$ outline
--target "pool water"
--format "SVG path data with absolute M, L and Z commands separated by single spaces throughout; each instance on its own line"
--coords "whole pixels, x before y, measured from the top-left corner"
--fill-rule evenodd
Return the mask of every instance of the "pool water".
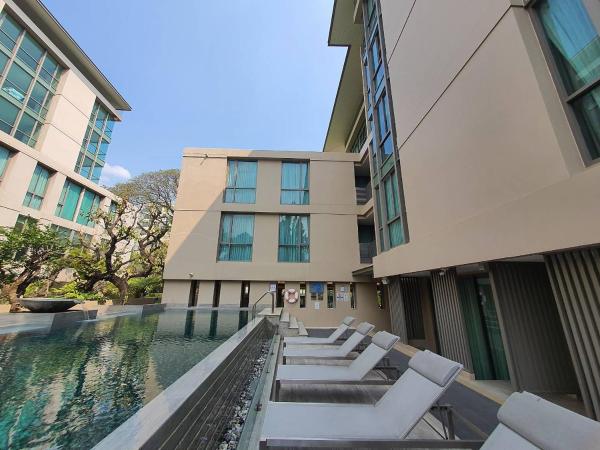
M 247 323 L 247 312 L 231 311 L 202 311 L 170 310 L 157 314 L 124 316 L 98 321 L 82 322 L 45 333 L 15 334 L 0 336 L 0 449 L 86 449 L 92 447 Z

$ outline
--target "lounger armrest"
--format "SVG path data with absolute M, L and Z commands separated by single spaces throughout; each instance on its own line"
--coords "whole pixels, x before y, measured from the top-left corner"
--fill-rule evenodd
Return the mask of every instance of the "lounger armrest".
M 485 441 L 473 440 L 452 440 L 430 439 L 426 440 L 416 439 L 382 440 L 369 440 L 351 439 L 345 440 L 323 439 L 269 439 L 266 442 L 261 440 L 260 449 L 275 448 L 293 448 L 297 447 L 306 448 L 395 448 L 418 449 L 480 449 Z

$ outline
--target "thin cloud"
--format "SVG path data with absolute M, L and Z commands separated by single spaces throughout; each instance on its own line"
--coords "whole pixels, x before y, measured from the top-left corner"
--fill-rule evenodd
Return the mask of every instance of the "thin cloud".
M 129 180 L 131 177 L 131 173 L 125 168 L 121 166 L 117 165 L 111 165 L 108 163 L 106 163 L 102 171 L 100 180 L 100 184 L 106 186 L 112 186 L 117 183 Z

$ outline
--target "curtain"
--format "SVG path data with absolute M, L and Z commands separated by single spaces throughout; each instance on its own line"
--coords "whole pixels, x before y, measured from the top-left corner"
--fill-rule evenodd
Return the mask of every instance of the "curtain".
M 82 189 L 79 185 L 74 184 L 67 180 L 63 189 L 63 193 L 61 196 L 63 199 L 62 208 L 59 204 L 58 212 L 58 216 L 67 220 L 73 220 L 77 206 L 77 205 Z
M 9 155 L 10 157 L 10 152 L 6 149 L 2 147 L 0 147 L 0 178 L 2 177 L 5 171 L 8 161 Z
M 598 31 L 592 22 L 586 8 L 581 0 L 545 0 L 538 8 L 540 18 L 554 53 L 562 69 L 562 75 L 568 85 L 569 94 L 600 77 L 600 42 Z
M 308 216 L 298 216 L 280 215 L 279 240 L 279 245 L 278 260 L 281 262 L 309 262 L 309 220 Z
M 255 203 L 256 191 L 257 165 L 257 161 L 240 161 L 230 160 L 228 163 L 227 185 L 225 193 L 225 202 L 244 203 Z
M 49 177 L 49 172 L 41 166 L 39 164 L 35 169 L 22 205 L 35 209 L 40 209 L 44 197 L 47 184 Z
M 392 222 L 389 226 L 389 234 L 390 246 L 394 247 L 403 243 L 404 243 L 404 232 L 402 222 L 403 221 L 399 218 Z
M 254 222 L 254 216 L 247 214 L 224 214 L 221 226 L 221 235 L 219 249 L 218 259 L 228 261 L 251 261 L 252 257 L 253 234 Z
M 78 215 L 76 222 L 83 225 L 88 225 L 93 222 L 91 221 L 90 217 L 93 212 L 93 207 L 96 200 L 96 194 L 91 191 L 85 190 L 81 203 Z
M 387 219 L 388 221 L 392 219 L 398 215 L 399 211 L 398 195 L 397 190 L 397 186 L 395 182 L 396 178 L 395 173 L 386 179 L 384 183 L 386 202 Z
M 282 165 L 281 190 L 281 204 L 309 204 L 309 168 L 308 163 L 302 162 L 284 162 Z

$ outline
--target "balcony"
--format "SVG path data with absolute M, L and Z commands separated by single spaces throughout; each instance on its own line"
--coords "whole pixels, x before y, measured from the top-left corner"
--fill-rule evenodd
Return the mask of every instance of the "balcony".
M 357 186 L 355 187 L 356 191 L 356 200 L 358 205 L 363 205 L 365 204 L 371 199 L 372 195 L 372 191 L 370 182 L 365 186 Z
M 368 264 L 372 263 L 372 258 L 377 254 L 375 241 L 370 242 L 359 242 L 360 256 L 360 262 L 363 264 Z

